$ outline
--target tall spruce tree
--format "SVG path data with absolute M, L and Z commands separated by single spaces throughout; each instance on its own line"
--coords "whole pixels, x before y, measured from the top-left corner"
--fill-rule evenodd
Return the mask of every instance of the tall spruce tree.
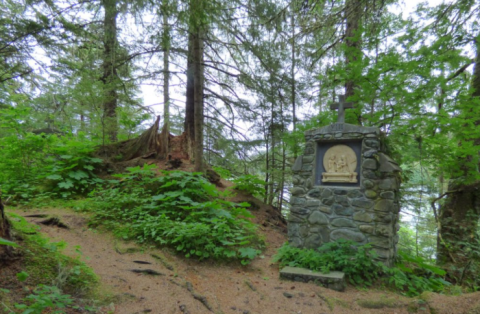
M 118 82 L 117 65 L 118 61 L 117 52 L 118 41 L 117 36 L 117 17 L 118 13 L 117 4 L 117 0 L 102 0 L 102 4 L 104 11 L 103 32 L 104 36 L 103 41 L 103 73 L 101 80 L 104 84 L 103 115 L 104 130 L 103 131 L 110 142 L 116 142 L 118 137 L 117 104 L 118 106 Z

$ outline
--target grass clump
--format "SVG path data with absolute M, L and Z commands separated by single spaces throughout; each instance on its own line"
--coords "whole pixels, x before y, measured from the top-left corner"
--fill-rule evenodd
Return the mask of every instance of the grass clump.
M 94 214 L 92 224 L 103 225 L 114 229 L 116 233 L 126 239 L 132 238 L 142 242 L 151 242 L 172 247 L 187 257 L 195 256 L 200 259 L 211 258 L 229 260 L 238 259 L 245 265 L 261 253 L 262 242 L 256 233 L 256 225 L 247 219 L 253 217 L 247 209 L 248 203 L 237 204 L 225 200 L 225 196 L 221 193 L 199 173 L 191 173 L 179 171 L 162 171 L 160 176 L 156 175 L 155 166 L 147 166 L 128 168 L 128 173 L 115 176 L 120 180 L 109 180 L 109 186 L 94 193 L 91 204 Z
M 375 282 L 380 282 L 408 296 L 416 296 L 425 291 L 439 292 L 451 284 L 443 279 L 445 272 L 437 267 L 430 265 L 419 257 L 413 257 L 403 252 L 399 252 L 398 260 L 396 266 L 390 268 L 376 260 L 378 256 L 370 244 L 360 245 L 352 241 L 341 239 L 335 242 L 326 243 L 317 250 L 292 247 L 287 243 L 282 246 L 274 257 L 274 262 L 279 262 L 281 266 L 301 267 L 325 273 L 332 271 L 342 271 L 350 283 L 360 286 L 370 286 Z

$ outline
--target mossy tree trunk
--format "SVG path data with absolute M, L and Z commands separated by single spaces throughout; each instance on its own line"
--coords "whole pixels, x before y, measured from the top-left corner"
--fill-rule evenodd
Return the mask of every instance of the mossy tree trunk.
M 0 238 L 1 238 L 9 240 L 11 239 L 10 230 L 10 224 L 7 219 L 4 211 L 4 207 L 0 196 Z M 0 245 L 0 264 L 1 264 L 7 260 L 10 255 L 11 249 L 11 247 L 3 245 Z
M 480 183 L 470 184 L 472 185 L 458 184 L 450 184 L 448 197 L 440 210 L 439 217 L 440 225 L 438 247 L 438 261 L 440 265 L 447 266 L 450 278 L 456 281 L 461 281 L 468 266 L 471 262 L 472 254 L 475 250 L 479 250 L 478 245 L 479 241 L 478 234 L 478 222 L 480 218 Z
M 480 263 L 480 254 L 478 230 L 478 225 L 480 217 L 480 190 L 478 154 L 478 147 L 480 147 L 480 137 L 477 132 L 480 125 L 480 119 L 476 113 L 476 108 L 480 102 L 480 34 L 476 39 L 476 56 L 472 81 L 472 95 L 471 102 L 465 102 L 461 104 L 460 112 L 465 117 L 464 132 L 468 135 L 459 142 L 459 151 L 462 156 L 457 162 L 460 167 L 460 175 L 456 175 L 449 186 L 445 202 L 440 209 L 439 216 L 438 253 L 437 257 L 438 263 L 447 269 L 449 277 L 461 285 L 463 280 L 469 276 L 470 267 L 472 263 Z M 464 153 L 462 149 L 467 149 L 473 147 L 470 153 Z M 474 130 L 469 131 L 472 125 Z M 470 119 L 474 119 L 473 124 Z

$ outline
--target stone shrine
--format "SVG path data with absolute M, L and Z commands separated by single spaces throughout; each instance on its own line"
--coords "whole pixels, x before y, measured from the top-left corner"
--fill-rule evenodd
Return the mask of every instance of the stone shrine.
M 392 265 L 396 256 L 399 205 L 400 167 L 385 152 L 385 148 L 382 143 L 380 129 L 373 127 L 366 127 L 344 123 L 344 109 L 354 107 L 350 104 L 344 103 L 344 98 L 340 97 L 340 102 L 330 107 L 339 110 L 338 122 L 321 128 L 309 130 L 305 134 L 306 143 L 303 156 L 298 157 L 293 167 L 293 187 L 291 191 L 291 210 L 288 220 L 288 239 L 292 246 L 316 249 L 324 243 L 342 238 L 364 244 L 369 243 L 375 248 L 381 261 L 388 266 Z

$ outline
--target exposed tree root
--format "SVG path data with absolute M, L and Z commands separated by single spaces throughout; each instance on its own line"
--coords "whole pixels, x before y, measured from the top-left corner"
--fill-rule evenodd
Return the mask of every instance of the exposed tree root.
M 168 262 L 165 257 L 159 254 L 150 254 L 152 257 L 160 261 L 164 267 L 171 271 L 175 271 L 173 266 L 169 263 Z
M 184 314 L 189 314 L 191 313 L 187 310 L 186 305 L 183 305 L 183 304 L 179 306 L 180 311 Z
M 245 283 L 252 291 L 256 292 L 257 290 L 256 288 L 250 281 L 246 280 Z
M 94 154 L 95 156 L 104 160 L 105 172 L 122 172 L 129 167 L 142 166 L 147 163 L 155 163 L 162 160 L 166 162 L 166 168 L 171 169 L 179 168 L 185 161 L 190 161 L 190 155 L 188 152 L 188 145 L 185 134 L 174 136 L 170 134 L 166 134 L 167 131 L 164 125 L 160 134 L 158 133 L 160 117 L 158 116 L 153 125 L 138 137 L 124 141 L 100 146 Z M 163 143 L 166 139 L 167 145 Z
M 189 292 L 191 293 L 194 298 L 195 299 L 201 302 L 209 311 L 213 312 L 213 310 L 206 297 L 196 293 L 194 290 L 193 285 L 189 282 L 187 280 L 186 285 L 186 287 Z
M 135 260 L 132 262 L 139 264 L 152 264 L 152 263 L 144 261 Z
M 194 290 L 193 286 L 190 282 L 186 281 L 185 284 L 186 285 L 181 285 L 181 284 L 172 279 L 170 279 L 170 282 L 180 287 L 185 288 L 192 294 L 193 298 L 197 300 L 203 304 L 209 311 L 214 312 L 206 297 L 196 293 Z
M 165 276 L 165 274 L 161 273 L 151 269 L 133 269 L 129 270 L 135 273 L 138 273 L 150 275 L 157 276 Z
M 67 225 L 60 221 L 61 220 L 57 217 L 53 217 L 37 222 L 44 225 L 53 226 L 55 226 L 66 229 L 70 229 L 69 228 Z

